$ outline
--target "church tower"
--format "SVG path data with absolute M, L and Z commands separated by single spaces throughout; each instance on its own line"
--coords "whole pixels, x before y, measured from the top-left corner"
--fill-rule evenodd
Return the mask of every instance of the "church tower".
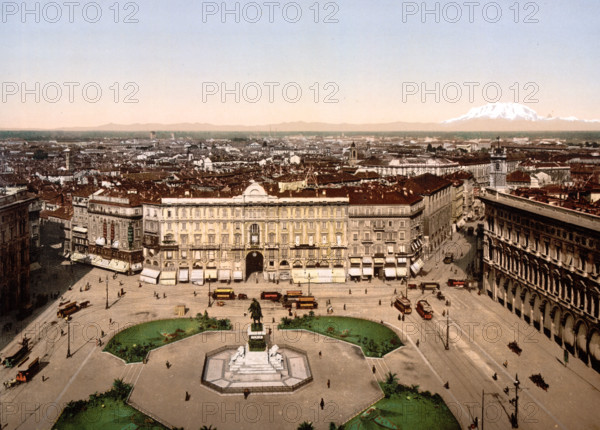
M 507 183 L 506 179 L 507 175 L 507 158 L 506 149 L 501 147 L 499 143 L 499 137 L 496 147 L 492 147 L 490 158 L 491 162 L 490 171 L 490 187 L 503 192 L 507 187 Z
M 354 142 L 351 145 L 350 149 L 349 160 L 349 165 L 354 166 L 357 164 L 358 160 L 358 155 L 356 145 Z

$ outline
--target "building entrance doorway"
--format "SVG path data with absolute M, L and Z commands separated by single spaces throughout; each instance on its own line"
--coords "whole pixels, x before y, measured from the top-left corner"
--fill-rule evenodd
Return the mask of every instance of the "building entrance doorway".
M 264 258 L 261 252 L 253 251 L 246 256 L 246 280 L 248 280 L 253 273 L 256 273 L 257 275 L 263 272 Z

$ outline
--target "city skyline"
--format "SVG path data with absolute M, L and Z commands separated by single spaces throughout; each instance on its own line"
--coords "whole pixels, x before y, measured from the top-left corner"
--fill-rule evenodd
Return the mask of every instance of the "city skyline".
M 471 109 L 494 101 L 525 104 L 542 116 L 600 119 L 600 111 L 594 102 L 600 90 L 594 84 L 598 31 L 593 20 L 599 5 L 581 2 L 519 2 L 509 5 L 482 2 L 471 6 L 460 3 L 383 2 L 366 7 L 357 2 L 333 3 L 232 3 L 224 14 L 220 3 L 206 2 L 191 5 L 175 2 L 150 6 L 142 3 L 70 7 L 57 3 L 4 4 L 2 14 L 3 52 L 1 129 L 49 129 L 117 124 L 156 123 L 161 124 L 198 123 L 251 126 L 301 121 L 340 124 L 437 123 L 463 115 Z

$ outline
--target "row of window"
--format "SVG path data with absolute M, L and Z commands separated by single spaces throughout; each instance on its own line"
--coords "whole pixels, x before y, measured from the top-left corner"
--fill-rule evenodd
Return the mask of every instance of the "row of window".
M 318 217 L 341 217 L 347 214 L 346 208 L 337 207 L 305 208 L 249 208 L 244 210 L 237 208 L 202 207 L 204 208 L 181 208 L 163 209 L 163 216 L 168 219 L 179 218 L 183 219 L 204 217 L 213 218 L 227 218 L 231 216 L 237 218 L 243 217 L 250 218 L 283 217 L 296 217 L 294 218 L 305 217 L 311 218 Z M 156 217 L 157 213 L 155 209 L 146 208 L 146 215 Z
M 163 251 L 163 257 L 167 259 L 175 259 L 179 258 L 184 260 L 190 258 L 194 260 L 205 261 L 213 261 L 218 257 L 221 261 L 225 261 L 231 258 L 234 261 L 241 261 L 244 255 L 242 251 L 216 251 L 212 250 L 204 251 L 197 250 L 193 251 L 182 250 L 178 251 L 168 250 Z M 273 260 L 277 258 L 285 259 L 289 258 L 302 259 L 321 259 L 325 260 L 333 258 L 336 259 L 343 259 L 343 250 L 339 249 L 331 250 L 300 249 L 289 251 L 286 248 L 279 251 L 272 250 L 266 251 L 266 259 Z M 144 250 L 144 257 L 153 257 L 157 254 L 151 250 Z
M 193 244 L 190 240 L 190 235 L 186 234 L 180 234 L 178 243 L 183 246 L 192 244 L 198 246 L 205 244 L 211 245 L 216 244 L 217 234 L 205 234 L 206 242 L 203 242 L 203 234 L 193 234 Z M 293 235 L 295 245 L 306 244 L 311 246 L 317 244 L 316 235 L 306 235 L 306 242 L 301 234 Z M 259 233 L 251 231 L 249 237 L 250 243 L 256 245 L 261 244 L 261 237 Z M 221 234 L 219 244 L 230 245 L 230 234 Z M 274 244 L 278 243 L 277 238 L 275 233 L 269 233 L 268 236 L 267 244 Z M 233 234 L 234 245 L 242 245 L 242 234 Z M 287 234 L 280 234 L 280 243 L 288 245 L 290 236 Z M 175 236 L 169 233 L 164 236 L 163 241 L 168 243 L 176 241 Z M 328 234 L 322 234 L 320 243 L 326 245 L 330 242 Z M 335 235 L 335 244 L 340 245 L 342 244 L 343 235 L 340 233 Z

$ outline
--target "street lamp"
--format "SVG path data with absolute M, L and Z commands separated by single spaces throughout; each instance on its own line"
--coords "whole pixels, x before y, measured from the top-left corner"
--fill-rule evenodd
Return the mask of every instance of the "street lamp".
M 448 350 L 449 350 L 449 310 L 447 310 L 447 319 L 446 342 L 445 349 Z
M 105 309 L 107 309 L 109 308 L 108 301 L 108 275 L 106 275 L 105 284 L 106 282 L 106 302 Z
M 66 358 L 70 358 L 71 357 L 70 344 L 70 327 L 69 316 L 66 317 L 66 318 L 68 330 L 68 346 Z
M 511 417 L 511 422 L 512 428 L 518 428 L 518 394 L 520 383 L 519 378 L 518 380 L 518 375 L 516 375 L 516 380 L 514 381 L 515 391 L 515 397 L 514 401 L 515 405 L 515 411 L 513 415 Z
M 208 281 L 208 286 L 209 290 L 208 295 L 208 307 L 212 307 L 211 298 L 211 278 L 209 277 L 207 281 Z
M 311 278 L 311 274 L 309 273 L 308 273 L 308 296 L 312 295 L 311 294 L 310 289 Z

